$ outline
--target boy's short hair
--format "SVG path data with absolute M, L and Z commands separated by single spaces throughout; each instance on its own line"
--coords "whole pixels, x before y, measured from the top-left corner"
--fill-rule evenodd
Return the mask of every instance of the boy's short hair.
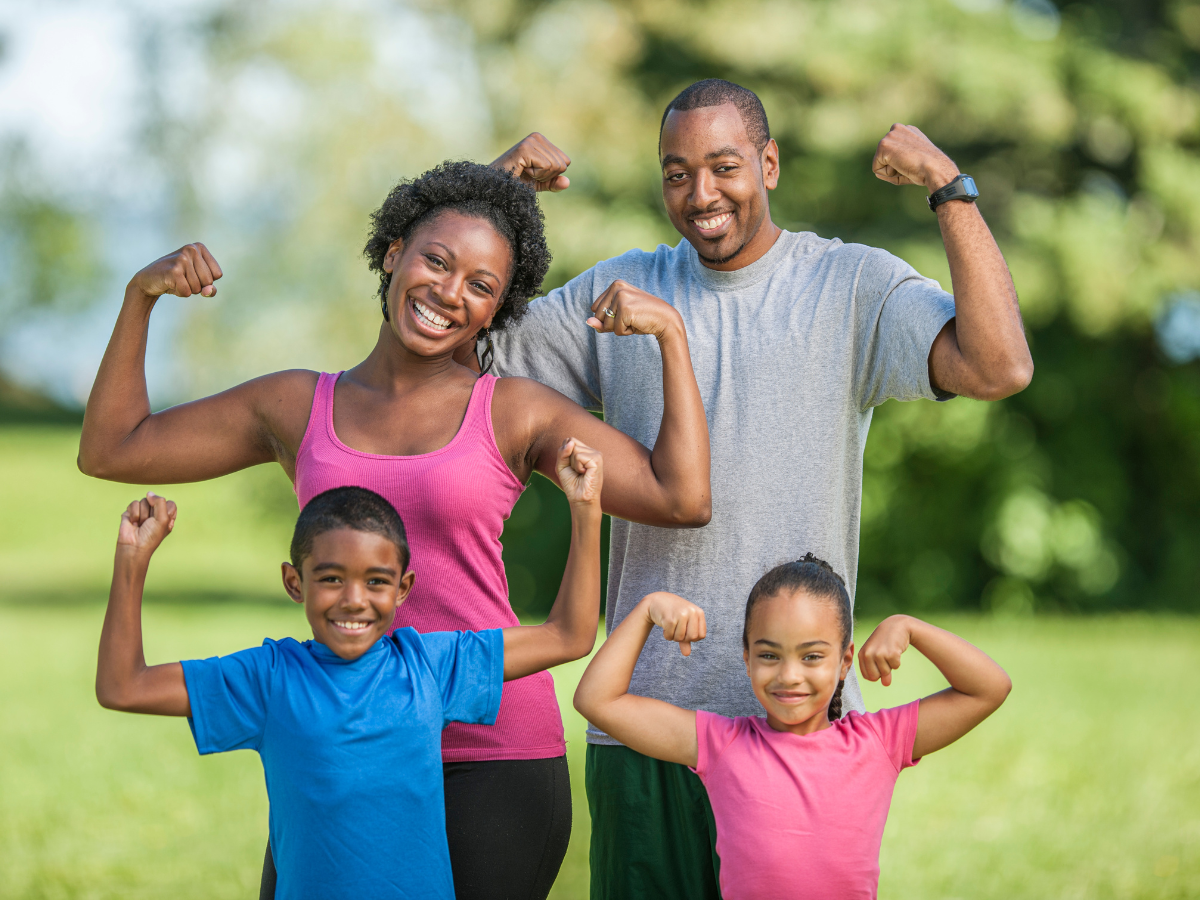
M 314 497 L 304 506 L 297 520 L 290 548 L 291 563 L 298 570 L 311 554 L 316 536 L 326 532 L 346 528 L 358 531 L 377 534 L 391 541 L 398 551 L 402 572 L 408 569 L 410 553 L 403 521 L 393 506 L 379 494 L 364 488 L 347 486 L 330 489 Z

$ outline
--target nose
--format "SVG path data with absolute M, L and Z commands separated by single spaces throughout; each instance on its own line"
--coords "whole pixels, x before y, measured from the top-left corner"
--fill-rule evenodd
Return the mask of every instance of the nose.
M 797 685 L 804 680 L 804 671 L 805 667 L 798 661 L 785 658 L 779 670 L 778 677 L 779 682 L 784 685 L 793 686 Z
M 430 285 L 431 293 L 434 299 L 444 307 L 450 309 L 460 308 L 464 302 L 465 276 L 452 271 L 443 274 L 440 278 Z
M 356 581 L 352 580 L 345 582 L 338 606 L 347 612 L 364 610 L 369 605 L 365 586 Z
M 716 187 L 715 179 L 711 171 L 706 168 L 701 168 L 696 171 L 692 181 L 692 190 L 689 196 L 689 204 L 695 208 L 705 210 L 720 199 L 720 194 Z

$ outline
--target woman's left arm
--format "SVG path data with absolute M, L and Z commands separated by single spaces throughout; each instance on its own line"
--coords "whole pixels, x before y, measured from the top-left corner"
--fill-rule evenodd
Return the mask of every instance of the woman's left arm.
M 660 347 L 663 377 L 663 412 L 656 444 L 651 451 L 552 389 L 527 379 L 504 379 L 505 419 L 525 435 L 528 465 L 555 480 L 558 451 L 564 440 L 573 436 L 604 454 L 606 475 L 602 498 L 603 512 L 643 524 L 670 527 L 693 527 L 706 525 L 711 517 L 710 453 L 707 421 L 691 362 L 686 331 L 680 314 L 664 301 L 622 281 L 616 281 L 594 302 L 587 324 L 601 333 L 654 335 Z

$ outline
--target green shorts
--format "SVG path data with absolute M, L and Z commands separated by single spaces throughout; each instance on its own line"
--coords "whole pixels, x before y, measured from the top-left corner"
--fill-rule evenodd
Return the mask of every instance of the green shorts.
M 664 762 L 640 754 L 624 746 L 587 745 L 585 783 L 591 819 L 590 870 L 592 900 L 719 900 L 719 860 L 715 849 L 716 827 L 707 793 L 699 778 L 684 765 Z

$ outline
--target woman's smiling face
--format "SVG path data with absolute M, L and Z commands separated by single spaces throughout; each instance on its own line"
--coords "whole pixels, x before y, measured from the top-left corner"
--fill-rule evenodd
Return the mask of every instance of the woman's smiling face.
M 444 355 L 474 338 L 480 329 L 489 326 L 509 283 L 513 259 L 508 241 L 486 220 L 449 209 L 418 226 L 406 240 L 397 240 L 389 247 L 383 266 L 391 275 L 388 297 L 390 329 L 407 349 L 421 356 Z
M 827 710 L 838 682 L 846 677 L 853 660 L 853 643 L 842 649 L 843 638 L 838 611 L 834 602 L 826 598 L 813 596 L 803 590 L 783 590 L 775 596 L 761 600 L 754 607 L 747 632 L 748 647 L 744 652 L 746 668 L 756 696 L 767 712 L 768 722 L 774 730 L 806 734 L 828 727 Z

